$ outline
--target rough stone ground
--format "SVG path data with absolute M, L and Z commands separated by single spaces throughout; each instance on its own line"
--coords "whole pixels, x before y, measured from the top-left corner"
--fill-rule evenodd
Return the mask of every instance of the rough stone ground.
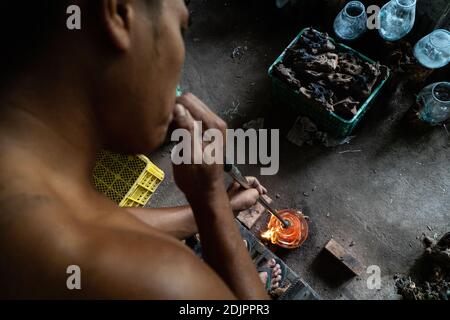
M 394 273 L 407 273 L 424 249 L 418 238 L 424 233 L 431 235 L 444 233 L 450 229 L 450 136 L 441 128 L 426 134 L 417 134 L 401 126 L 403 116 L 414 100 L 414 94 L 399 85 L 389 89 L 377 100 L 356 132 L 357 136 L 350 144 L 334 148 L 304 146 L 300 148 L 282 138 L 281 145 L 280 172 L 275 176 L 265 176 L 260 179 L 272 195 L 278 208 L 299 208 L 310 217 L 310 236 L 302 248 L 289 252 L 277 251 L 291 268 L 300 274 L 324 299 L 377 299 L 396 298 L 393 281 Z M 217 1 L 192 0 L 190 6 L 193 24 L 186 37 L 187 57 L 182 84 L 183 89 L 193 92 L 227 120 L 230 127 L 238 127 L 259 116 L 266 116 L 266 126 L 281 129 L 284 134 L 295 120 L 283 107 L 271 102 L 271 87 L 266 70 L 300 30 L 315 21 L 306 21 L 300 10 L 287 9 L 275 10 L 272 1 L 251 0 Z M 331 237 L 347 248 L 367 266 L 376 265 L 381 268 L 382 286 L 380 290 L 369 290 L 365 281 L 370 274 L 363 274 L 361 278 L 350 278 L 320 252 Z M 172 206 L 186 203 L 173 181 L 170 163 L 170 146 L 166 145 L 150 157 L 166 172 L 167 178 L 151 202 L 150 206 Z M 258 166 L 241 166 L 241 170 L 247 175 L 259 175 Z M 448 67 L 438 77 L 449 79 Z M 321 11 L 315 11 L 308 16 L 320 17 Z M 364 42 L 355 44 L 364 53 Z M 340 153 L 348 150 L 362 150 L 355 153 Z M 330 28 L 331 23 L 320 26 Z

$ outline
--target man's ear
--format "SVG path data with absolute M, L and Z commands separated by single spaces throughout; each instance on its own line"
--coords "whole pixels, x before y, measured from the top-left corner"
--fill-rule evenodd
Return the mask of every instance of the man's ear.
M 118 49 L 122 51 L 127 51 L 131 44 L 131 26 L 135 16 L 134 9 L 130 0 L 102 0 L 102 14 L 104 25 L 113 45 Z

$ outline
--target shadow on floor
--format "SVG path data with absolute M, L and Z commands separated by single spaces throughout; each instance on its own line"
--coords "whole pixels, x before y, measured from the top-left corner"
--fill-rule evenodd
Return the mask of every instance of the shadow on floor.
M 338 288 L 340 287 L 355 277 L 353 273 L 347 269 L 344 265 L 328 252 L 324 248 L 317 256 L 314 260 L 312 264 L 312 272 L 322 279 L 330 288 Z

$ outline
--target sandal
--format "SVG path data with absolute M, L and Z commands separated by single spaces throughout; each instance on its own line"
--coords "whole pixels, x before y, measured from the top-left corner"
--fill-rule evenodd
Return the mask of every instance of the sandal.
M 268 261 L 266 261 L 264 265 L 265 266 L 260 267 L 257 269 L 258 273 L 262 273 L 264 272 L 268 275 L 267 278 L 265 286 L 267 292 L 271 292 L 271 287 L 273 276 L 273 268 L 267 266 Z M 274 262 L 279 265 L 281 270 L 281 275 L 280 273 L 281 278 L 279 282 L 279 287 L 282 287 L 282 285 L 285 279 L 286 275 L 286 267 L 285 265 L 280 259 L 276 258 L 270 258 L 276 261 Z

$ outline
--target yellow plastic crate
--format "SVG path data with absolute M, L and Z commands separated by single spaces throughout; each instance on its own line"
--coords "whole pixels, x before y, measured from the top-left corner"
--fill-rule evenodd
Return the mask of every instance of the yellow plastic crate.
M 135 156 L 123 155 L 110 152 L 105 150 L 99 154 L 93 173 L 93 181 L 95 188 L 122 207 L 144 207 L 164 179 L 164 172 L 143 155 Z

